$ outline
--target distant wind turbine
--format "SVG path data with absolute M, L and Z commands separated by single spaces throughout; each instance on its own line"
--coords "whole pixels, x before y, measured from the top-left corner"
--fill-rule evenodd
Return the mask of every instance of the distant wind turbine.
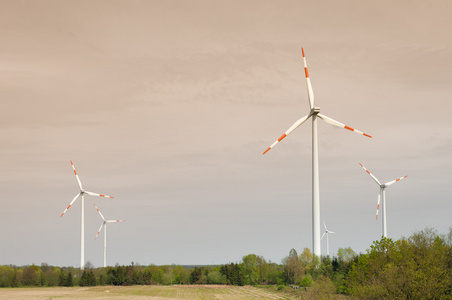
M 110 198 L 115 198 L 110 196 L 95 193 L 87 191 L 82 188 L 82 185 L 74 166 L 73 162 L 71 160 L 71 164 L 78 183 L 80 190 L 80 191 L 73 199 L 68 206 L 60 216 L 61 218 L 77 199 L 80 195 L 81 197 L 81 245 L 80 249 L 81 253 L 80 260 L 80 269 L 83 270 L 84 268 L 84 195 L 87 194 L 93 196 L 105 197 Z
M 386 213 L 385 193 L 385 189 L 396 182 L 401 180 L 407 177 L 407 176 L 402 177 L 398 179 L 388 182 L 384 184 L 381 184 L 377 178 L 372 174 L 360 163 L 358 164 L 372 177 L 375 182 L 379 185 L 380 189 L 378 197 L 376 216 L 376 221 L 378 218 L 379 209 L 380 203 L 380 198 L 382 201 L 382 225 L 383 237 L 387 237 Z
M 324 223 L 325 230 L 321 238 L 322 240 L 325 235 L 326 235 L 327 247 L 327 256 L 329 256 L 329 236 L 327 236 L 331 233 L 335 234 L 335 232 L 331 231 L 328 230 L 325 224 L 325 221 Z
M 314 95 L 308 72 L 304 49 L 302 48 L 303 59 L 307 84 L 307 88 L 310 110 L 309 114 L 299 119 L 277 140 L 262 154 L 264 154 L 274 147 L 278 143 L 312 116 L 312 224 L 313 246 L 313 253 L 319 257 L 321 256 L 320 231 L 320 210 L 319 187 L 318 149 L 317 126 L 317 117 L 332 125 L 347 129 L 368 137 L 371 138 L 371 136 L 348 126 L 326 116 L 327 115 L 320 114 L 320 108 L 314 106 Z
M 106 266 L 106 258 L 107 248 L 106 244 L 107 234 L 107 223 L 114 223 L 119 222 L 123 222 L 126 220 L 106 220 L 100 211 L 94 203 L 94 205 L 97 211 L 103 220 L 103 221 L 99 229 L 95 238 L 96 240 L 103 226 L 105 226 L 104 229 L 104 269 Z

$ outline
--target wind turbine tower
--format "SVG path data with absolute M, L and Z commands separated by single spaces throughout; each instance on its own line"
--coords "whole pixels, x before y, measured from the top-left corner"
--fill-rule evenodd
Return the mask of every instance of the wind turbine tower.
M 301 125 L 312 116 L 312 227 L 313 249 L 313 253 L 319 257 L 321 256 L 320 231 L 320 208 L 319 185 L 319 173 L 318 150 L 317 117 L 321 119 L 327 123 L 333 125 L 352 131 L 370 138 L 371 136 L 328 117 L 326 115 L 320 114 L 320 108 L 314 106 L 314 95 L 308 71 L 303 47 L 302 52 L 306 78 L 309 103 L 310 110 L 309 114 L 299 119 L 279 138 L 266 150 L 262 153 L 265 154 L 289 134 Z
M 102 228 L 104 228 L 104 268 L 107 266 L 106 263 L 107 246 L 106 242 L 107 238 L 107 223 L 112 223 L 123 222 L 126 220 L 106 220 L 100 211 L 94 203 L 94 205 L 97 211 L 101 217 L 103 221 L 99 229 L 95 238 L 96 240 Z M 102 226 L 106 226 L 104 227 Z
M 326 235 L 326 239 L 327 243 L 326 242 L 327 250 L 327 256 L 329 256 L 329 234 L 331 233 L 335 234 L 335 232 L 328 230 L 324 221 L 324 226 L 325 230 L 321 238 L 322 240 L 325 235 Z
M 66 212 L 79 197 L 81 196 L 81 235 L 80 240 L 81 238 L 80 251 L 80 269 L 83 270 L 84 268 L 84 195 L 86 194 L 92 196 L 104 197 L 109 198 L 115 198 L 107 195 L 99 194 L 87 191 L 83 189 L 81 182 L 75 169 L 73 162 L 71 160 L 71 164 L 78 183 L 80 190 L 80 191 L 73 199 L 64 211 L 60 216 L 61 218 Z
M 387 238 L 387 233 L 386 214 L 386 210 L 385 193 L 385 189 L 396 182 L 397 182 L 407 177 L 408 176 L 404 176 L 395 180 L 388 182 L 384 184 L 381 184 L 377 178 L 372 174 L 360 163 L 358 164 L 370 175 L 380 188 L 377 205 L 376 215 L 376 219 L 377 221 L 378 217 L 380 202 L 380 198 L 382 202 L 382 233 L 383 237 Z

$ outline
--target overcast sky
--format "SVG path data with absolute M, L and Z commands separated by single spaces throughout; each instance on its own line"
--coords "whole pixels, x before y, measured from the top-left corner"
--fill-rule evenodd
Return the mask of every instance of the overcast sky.
M 262 152 L 309 110 L 301 51 L 304 46 L 317 105 L 325 115 L 374 136 L 370 139 L 319 121 L 319 144 L 321 221 L 338 234 L 330 235 L 330 252 L 335 254 L 340 246 L 363 252 L 382 235 L 381 220 L 375 221 L 378 187 L 359 165 L 360 161 L 383 182 L 409 175 L 386 190 L 388 235 L 396 239 L 430 226 L 445 234 L 451 225 L 452 109 L 452 41 L 450 33 L 452 2 L 448 1 L 176 1 L 0 1 L 0 264 L 47 264 L 78 267 L 80 263 L 80 199 L 60 218 L 62 212 L 79 190 L 69 160 L 73 161 L 86 190 L 116 197 L 112 199 L 85 197 L 85 258 L 99 268 L 103 261 L 103 237 L 93 240 L 102 221 L 92 205 L 94 201 L 107 219 L 123 219 L 127 222 L 109 225 L 107 264 L 215 264 L 241 261 L 242 256 L 255 253 L 277 263 L 293 249 L 312 248 L 311 217 L 311 122 L 306 122 L 263 157 Z M 326 242 L 322 239 L 322 253 L 326 253 Z

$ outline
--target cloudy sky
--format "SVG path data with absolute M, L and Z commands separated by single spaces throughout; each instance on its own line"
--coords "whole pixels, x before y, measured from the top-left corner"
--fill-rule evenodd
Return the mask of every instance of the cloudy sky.
M 261 153 L 295 121 L 309 112 L 304 72 L 300 48 L 304 46 L 317 104 L 326 115 L 374 136 L 372 140 L 319 121 L 321 221 L 338 234 L 330 235 L 330 252 L 335 253 L 339 247 L 350 247 L 362 253 L 381 235 L 381 222 L 375 220 L 378 187 L 357 163 L 361 162 L 384 183 L 408 174 L 406 179 L 389 187 L 387 193 L 388 236 L 396 239 L 430 226 L 445 234 L 451 225 L 452 119 L 452 75 L 451 2 L 445 1 L 200 1 L 0 1 L 0 264 L 24 264 L 80 265 L 80 200 L 60 219 L 60 215 L 79 190 L 69 160 L 73 161 L 85 189 L 116 197 L 112 199 L 85 197 L 86 260 L 102 267 L 104 238 L 93 240 L 102 221 L 93 207 L 94 201 L 107 219 L 125 219 L 126 223 L 110 224 L 108 234 L 108 264 L 215 264 L 239 261 L 252 252 L 278 263 L 292 249 L 312 248 L 311 221 L 311 122 L 307 122 L 266 155 Z M 327 253 L 324 239 L 321 252 Z

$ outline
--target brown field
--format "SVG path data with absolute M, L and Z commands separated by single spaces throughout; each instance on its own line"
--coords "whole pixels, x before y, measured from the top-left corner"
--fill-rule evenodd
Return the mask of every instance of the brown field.
M 244 299 L 266 299 L 270 300 L 287 299 L 295 300 L 300 299 L 347 299 L 343 296 L 330 294 L 306 292 L 301 290 L 294 290 L 286 286 L 282 291 L 278 291 L 274 286 L 263 287 L 212 285 L 175 285 L 173 286 L 107 286 L 85 287 L 47 287 L 25 288 L 0 288 L 0 300 L 37 299 L 134 299 L 151 299 L 160 300 L 183 299 L 206 300 L 217 299 L 221 300 Z
M 124 287 L 110 286 L 84 287 L 69 287 L 5 288 L 0 288 L 0 299 L 81 299 L 130 299 L 147 298 L 163 300 L 176 299 L 297 299 L 295 297 L 280 291 L 259 288 L 247 286 L 248 287 L 203 285 L 175 285 L 173 286 L 128 286 Z

